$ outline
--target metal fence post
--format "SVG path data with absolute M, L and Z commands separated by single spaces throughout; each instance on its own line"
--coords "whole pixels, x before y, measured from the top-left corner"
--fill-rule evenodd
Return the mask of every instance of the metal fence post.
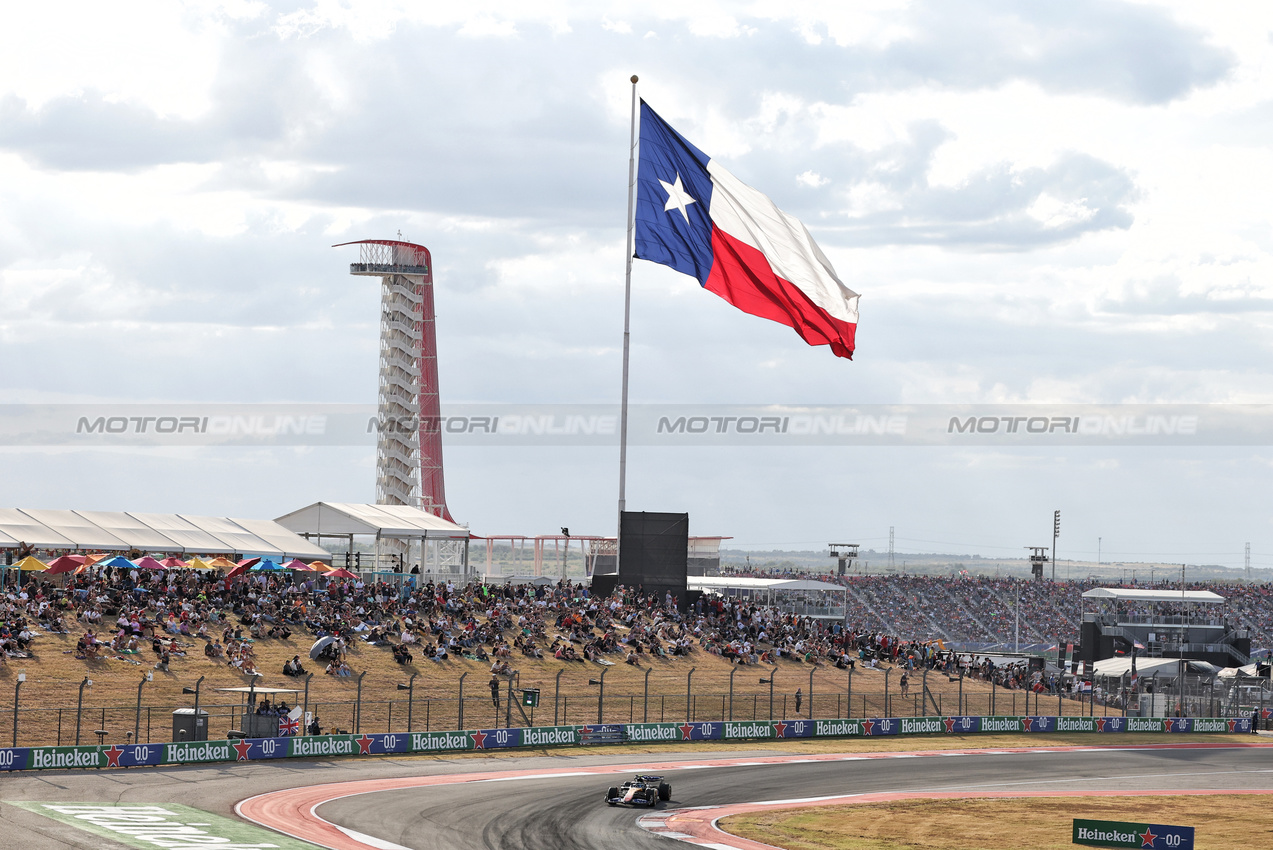
M 602 669 L 599 681 L 597 724 L 603 724 L 604 696 L 604 682 L 605 676 L 610 668 L 607 667 Z
M 149 681 L 153 681 L 153 673 L 147 670 L 138 686 L 137 691 L 135 722 L 134 734 L 133 741 L 140 742 L 139 734 L 140 728 L 141 703 L 143 686 Z M 196 710 L 195 715 L 196 725 L 198 720 L 198 714 Z
M 687 674 L 687 689 L 686 694 L 687 698 L 686 715 L 686 719 L 687 723 L 692 722 L 691 686 L 692 676 L 695 671 L 696 667 L 691 667 Z
M 91 685 L 91 681 L 86 675 L 80 684 L 77 704 L 75 745 L 78 746 L 80 742 L 83 693 L 85 687 Z
M 25 672 L 19 672 L 15 683 L 14 696 L 13 719 L 13 725 L 12 746 L 16 748 L 18 738 L 19 694 L 21 686 L 26 680 L 26 676 Z
M 884 706 L 883 717 L 888 718 L 892 716 L 890 710 L 890 702 L 889 679 L 893 668 L 885 669 L 884 690 Z
M 649 723 L 648 714 L 649 679 L 652 668 L 647 668 L 644 678 L 643 718 L 643 722 Z
M 774 681 L 778 668 L 775 666 L 771 672 L 768 682 L 770 686 L 769 693 L 769 718 L 772 722 L 774 714 Z
M 564 670 L 559 670 L 556 675 L 555 680 L 554 703 L 554 726 L 560 725 L 558 717 L 560 686 L 560 679 Z
M 810 670 L 808 690 L 809 710 L 809 716 L 811 720 L 814 716 L 814 674 L 816 671 L 816 667 Z
M 367 673 L 365 669 L 358 677 L 357 682 L 357 688 L 354 730 L 354 734 L 360 734 L 361 730 L 362 685 L 363 679 Z
M 731 671 L 729 679 L 729 711 L 728 720 L 733 722 L 734 688 L 734 677 L 738 668 L 731 664 Z M 15 733 L 15 747 L 16 745 L 16 731 Z M 15 708 L 15 719 L 16 717 L 16 706 Z
M 464 730 L 464 689 L 465 679 L 470 671 L 466 671 L 460 675 L 458 690 L 457 730 Z
M 851 718 L 852 714 L 852 686 L 854 670 L 854 667 L 849 667 L 847 678 L 848 682 L 847 687 L 846 710 L 846 718 Z

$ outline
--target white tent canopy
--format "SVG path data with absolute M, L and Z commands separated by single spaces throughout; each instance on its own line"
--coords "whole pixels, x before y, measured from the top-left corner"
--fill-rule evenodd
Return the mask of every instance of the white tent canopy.
M 713 591 L 732 590 L 778 591 L 832 591 L 842 594 L 846 589 L 840 585 L 815 580 L 799 579 L 775 579 L 722 576 L 690 576 L 687 581 L 689 590 Z
M 1180 602 L 1214 604 L 1220 604 L 1226 601 L 1224 597 L 1210 591 L 1178 591 L 1151 589 L 1095 588 L 1082 593 L 1084 598 L 1100 600 L 1130 602 Z
M 1160 678 L 1177 676 L 1181 662 L 1179 658 L 1138 658 L 1136 660 L 1137 675 L 1141 677 L 1152 677 L 1156 672 Z M 1132 660 L 1129 656 L 1112 658 L 1097 661 L 1092 665 L 1095 675 L 1116 678 L 1130 673 Z M 1202 676 L 1212 676 L 1218 674 L 1221 668 L 1204 661 L 1185 659 L 1187 675 Z
M 75 547 L 79 549 L 118 550 L 131 548 L 125 541 L 70 510 L 32 510 L 28 509 L 21 512 L 73 542 Z
M 276 523 L 266 520 L 235 520 L 230 518 L 166 514 L 10 509 L 0 508 L 0 548 L 15 548 L 18 540 L 45 549 L 125 551 L 135 548 L 150 552 L 181 554 L 219 554 L 268 557 L 282 559 L 331 560 L 329 553 Z
M 313 536 L 325 536 L 370 535 L 382 538 L 439 539 L 466 540 L 471 535 L 468 529 L 419 509 L 406 506 L 319 502 L 277 518 L 278 524 L 298 534 Z

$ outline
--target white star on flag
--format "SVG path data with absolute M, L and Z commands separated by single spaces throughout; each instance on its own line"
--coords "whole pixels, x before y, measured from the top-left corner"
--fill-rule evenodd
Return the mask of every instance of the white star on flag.
M 668 193 L 669 197 L 665 205 L 665 212 L 674 209 L 679 209 L 688 224 L 688 214 L 686 210 L 687 205 L 697 202 L 684 189 L 679 172 L 675 178 L 675 182 L 671 184 L 661 180 L 659 182 Z

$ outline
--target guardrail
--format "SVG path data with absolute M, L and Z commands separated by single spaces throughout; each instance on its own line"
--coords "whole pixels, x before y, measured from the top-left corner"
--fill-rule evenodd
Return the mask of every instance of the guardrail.
M 464 731 L 376 733 L 357 735 L 301 736 L 151 744 L 0 748 L 0 771 L 123 768 L 139 766 L 163 766 L 276 759 L 392 755 L 520 748 L 579 746 L 594 738 L 592 725 L 478 729 Z M 1253 719 L 1038 716 L 937 716 L 927 717 L 831 719 L 825 720 L 719 721 L 611 724 L 604 729 L 619 732 L 624 740 L 635 743 L 900 736 L 937 734 L 1022 733 L 1169 733 L 1174 734 L 1251 733 Z

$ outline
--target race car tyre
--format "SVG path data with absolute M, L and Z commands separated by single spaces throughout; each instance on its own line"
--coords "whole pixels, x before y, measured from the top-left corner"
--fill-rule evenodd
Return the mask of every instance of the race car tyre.
M 607 790 L 605 799 L 609 806 L 616 806 L 615 798 L 621 796 L 618 787 L 612 787 Z
M 669 801 L 671 798 L 671 787 L 669 783 L 664 782 L 659 784 L 658 789 L 658 798 L 663 801 Z

